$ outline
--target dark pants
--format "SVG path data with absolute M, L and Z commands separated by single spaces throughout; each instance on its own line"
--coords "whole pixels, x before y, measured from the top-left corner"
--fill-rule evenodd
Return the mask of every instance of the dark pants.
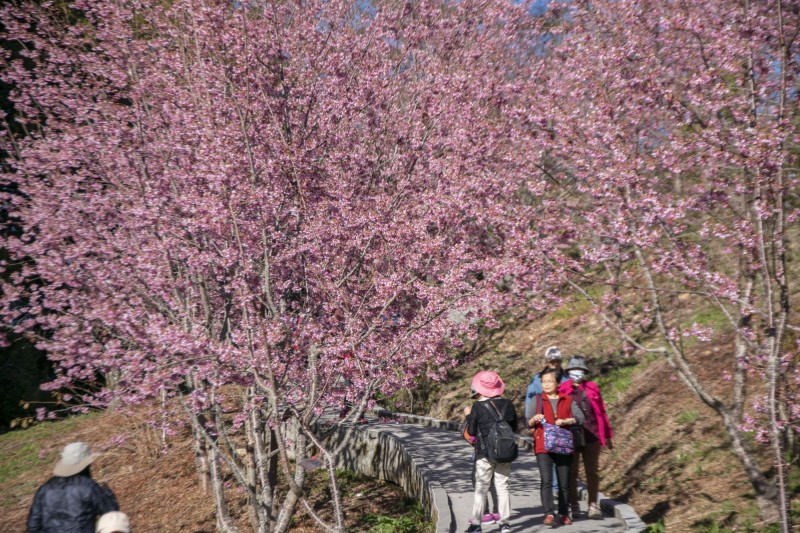
M 599 479 L 599 458 L 602 444 L 598 441 L 587 444 L 575 453 L 571 469 L 570 486 L 570 499 L 573 504 L 578 502 L 577 480 L 580 467 L 581 458 L 583 461 L 588 491 L 588 500 L 589 504 L 598 503 Z
M 540 493 L 545 515 L 550 514 L 555 514 L 553 495 L 553 466 L 555 465 L 556 474 L 558 479 L 558 515 L 568 515 L 569 489 L 569 482 L 570 470 L 573 459 L 572 455 L 566 455 L 545 453 L 536 455 L 541 481 Z

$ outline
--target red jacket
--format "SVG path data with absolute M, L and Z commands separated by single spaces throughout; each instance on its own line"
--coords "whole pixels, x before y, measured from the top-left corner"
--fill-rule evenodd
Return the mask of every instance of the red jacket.
M 559 394 L 557 406 L 557 418 L 553 412 L 550 398 L 542 398 L 542 394 L 533 399 L 536 409 L 535 414 L 544 413 L 545 421 L 551 424 L 555 423 L 556 418 L 563 419 L 573 418 L 571 409 L 572 399 L 569 395 Z M 544 431 L 542 425 L 538 422 L 533 425 L 534 453 L 538 454 L 543 453 L 547 453 L 544 446 Z M 570 426 L 562 426 L 566 428 Z

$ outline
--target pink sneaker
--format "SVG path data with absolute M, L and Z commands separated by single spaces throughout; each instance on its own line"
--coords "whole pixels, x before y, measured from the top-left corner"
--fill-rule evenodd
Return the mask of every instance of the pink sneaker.
M 495 524 L 496 520 L 495 515 L 491 513 L 488 513 L 482 516 L 481 523 L 483 525 L 488 525 Z
M 501 520 L 501 515 L 497 513 L 494 513 L 493 515 L 495 522 L 499 523 Z

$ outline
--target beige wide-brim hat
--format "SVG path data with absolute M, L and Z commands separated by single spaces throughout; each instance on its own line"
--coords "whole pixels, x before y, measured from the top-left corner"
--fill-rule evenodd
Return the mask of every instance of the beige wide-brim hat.
M 58 477 L 68 477 L 76 474 L 82 471 L 101 455 L 98 453 L 92 453 L 88 444 L 81 442 L 74 442 L 65 446 L 61 454 L 61 458 L 54 467 L 53 474 Z

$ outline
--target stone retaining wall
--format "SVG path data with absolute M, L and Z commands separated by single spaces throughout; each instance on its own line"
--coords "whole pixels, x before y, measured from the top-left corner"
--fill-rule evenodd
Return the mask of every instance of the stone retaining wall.
M 424 509 L 428 510 L 437 532 L 451 531 L 456 518 L 451 515 L 450 506 L 447 494 L 431 473 L 424 457 L 414 455 L 393 438 L 366 425 L 362 430 L 354 432 L 352 440 L 344 453 L 340 455 L 337 466 L 361 473 L 368 476 L 393 482 L 403 488 L 406 494 L 419 500 Z M 604 511 L 623 521 L 628 532 L 642 532 L 646 530 L 646 525 L 631 506 L 606 498 L 601 492 L 598 497 L 600 505 Z M 424 426 L 456 431 L 460 430 L 461 426 L 460 422 L 441 420 L 429 417 L 392 412 L 379 408 L 373 411 L 377 416 Z M 517 436 L 518 443 L 522 449 L 532 450 L 532 440 L 528 437 Z M 336 441 L 344 437 L 344 428 L 329 439 Z M 587 499 L 585 486 L 581 486 L 581 498 Z
M 338 458 L 336 466 L 361 473 L 370 477 L 393 482 L 402 488 L 406 494 L 418 500 L 437 526 L 437 531 L 450 531 L 450 525 L 454 518 L 450 516 L 450 508 L 447 494 L 439 482 L 435 481 L 425 459 L 410 452 L 396 440 L 383 432 L 366 427 L 354 433 L 349 444 Z M 345 430 L 340 428 L 339 432 L 328 438 L 328 443 L 334 445 L 344 437 Z

